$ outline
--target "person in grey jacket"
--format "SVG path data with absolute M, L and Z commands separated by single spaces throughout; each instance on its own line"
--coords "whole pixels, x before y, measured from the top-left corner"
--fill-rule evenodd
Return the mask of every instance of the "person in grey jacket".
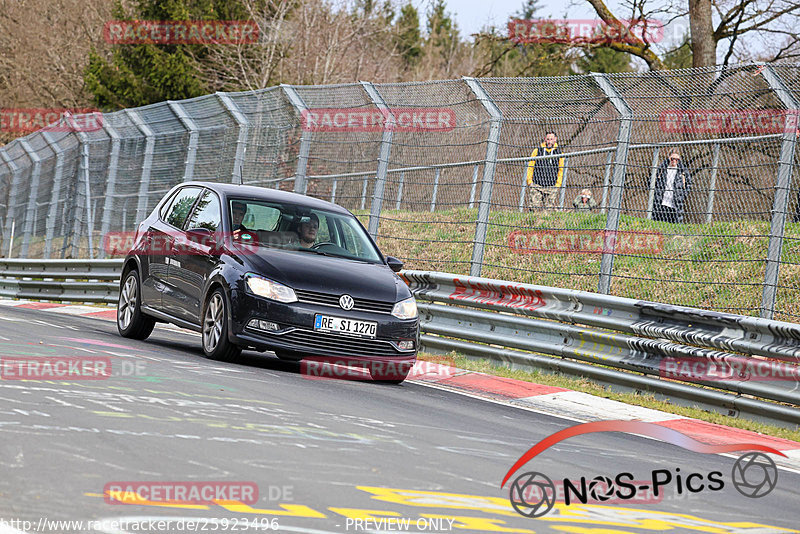
M 660 164 L 657 170 L 655 184 L 653 208 L 653 220 L 674 223 L 683 223 L 685 203 L 691 187 L 691 174 L 687 166 L 682 162 L 680 154 L 676 148 L 669 152 L 669 157 Z

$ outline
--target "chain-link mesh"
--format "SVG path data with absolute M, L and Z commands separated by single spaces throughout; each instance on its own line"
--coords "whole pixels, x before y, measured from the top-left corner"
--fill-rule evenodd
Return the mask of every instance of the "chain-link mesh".
M 105 114 L 100 128 L 80 132 L 56 128 L 32 134 L 0 148 L 0 255 L 18 257 L 103 257 L 103 236 L 109 232 L 132 231 L 170 187 L 185 180 L 236 182 L 302 192 L 340 204 L 355 212 L 375 236 L 384 251 L 405 260 L 407 267 L 488 276 L 797 321 L 800 314 L 800 192 L 797 110 L 800 106 L 800 68 L 794 66 L 741 65 L 677 71 L 540 78 L 493 78 L 381 84 L 358 83 L 329 86 L 284 86 L 242 93 L 222 93 Z M 555 133 L 558 152 L 552 153 L 547 134 Z

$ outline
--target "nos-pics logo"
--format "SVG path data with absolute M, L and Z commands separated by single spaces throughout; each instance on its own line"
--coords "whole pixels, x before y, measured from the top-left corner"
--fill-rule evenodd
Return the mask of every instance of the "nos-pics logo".
M 633 473 L 623 472 L 611 477 L 602 475 L 591 478 L 564 479 L 556 483 L 543 473 L 532 471 L 526 472 L 516 477 L 509 487 L 509 497 L 512 507 L 521 515 L 532 518 L 544 516 L 553 508 L 557 500 L 563 500 L 565 506 L 576 503 L 640 500 L 643 493 L 659 498 L 668 487 L 678 494 L 723 490 L 725 483 L 722 471 L 700 472 L 683 472 L 678 468 L 652 470 L 649 475 L 640 480 L 634 480 Z M 713 445 L 702 443 L 675 430 L 651 423 L 636 421 L 600 421 L 576 425 L 546 437 L 522 455 L 506 474 L 501 484 L 501 488 L 528 462 L 551 446 L 564 440 L 578 435 L 601 432 L 623 432 L 651 437 L 697 453 L 718 454 L 739 451 L 763 451 L 759 452 L 748 452 L 736 460 L 731 472 L 730 481 L 739 493 L 750 498 L 764 497 L 774 489 L 777 483 L 777 467 L 773 460 L 763 452 L 786 456 L 781 452 L 763 444 L 747 443 Z

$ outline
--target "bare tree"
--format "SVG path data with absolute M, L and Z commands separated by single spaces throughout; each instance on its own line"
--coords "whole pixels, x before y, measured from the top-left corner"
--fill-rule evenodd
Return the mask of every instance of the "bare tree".
M 800 3 L 795 0 L 687 0 L 687 4 L 646 0 L 628 0 L 621 10 L 631 14 L 632 18 L 641 20 L 643 14 L 663 13 L 670 16 L 666 23 L 688 16 L 690 28 L 694 68 L 716 65 L 720 46 L 726 42 L 722 63 L 727 64 L 732 60 L 753 59 L 752 43 L 759 43 L 763 53 L 758 54 L 758 58 L 770 61 L 800 57 Z M 647 42 L 629 44 L 616 42 L 610 42 L 604 45 L 617 50 L 625 51 L 644 60 L 653 71 L 664 68 L 663 61 Z M 604 0 L 586 0 L 605 23 L 618 24 L 620 19 L 612 13 Z

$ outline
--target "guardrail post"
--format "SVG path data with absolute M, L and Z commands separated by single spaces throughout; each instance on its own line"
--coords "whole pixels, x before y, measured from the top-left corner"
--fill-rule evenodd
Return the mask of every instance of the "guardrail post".
M 146 139 L 144 158 L 141 176 L 136 213 L 136 225 L 146 217 L 146 211 L 154 152 L 155 138 L 153 131 L 144 123 L 136 111 L 129 109 L 125 109 L 126 113 Z
M 101 222 L 101 240 L 108 232 L 111 225 L 111 219 L 114 212 L 113 208 L 119 157 L 121 140 L 119 135 L 113 127 L 105 119 L 103 122 L 103 129 L 110 138 L 111 142 L 106 182 L 106 189 Z M 106 255 L 102 246 L 100 248 L 100 257 L 102 258 Z M 125 214 L 123 210 L 123 226 Z
M 612 161 L 614 156 L 614 152 L 609 152 L 606 160 L 604 177 L 602 198 L 601 201 L 601 213 L 604 214 L 607 212 L 608 198 L 608 194 L 611 171 L 612 165 Z
M 660 148 L 656 146 L 653 151 L 651 166 L 651 171 L 649 183 L 647 214 L 647 219 L 652 220 L 652 218 L 654 207 L 655 185 L 657 176 L 658 162 Z
M 619 224 L 627 166 L 628 148 L 632 131 L 633 111 L 605 74 L 591 73 L 600 88 L 620 115 L 620 126 L 618 132 L 614 163 L 614 170 L 610 190 L 610 198 L 605 230 L 607 234 L 616 235 Z M 599 293 L 607 294 L 610 292 L 611 278 L 616 240 L 614 238 L 612 251 L 604 251 L 601 258 L 600 273 L 598 288 Z
M 53 188 L 51 192 L 50 201 L 46 222 L 44 258 L 50 259 L 52 253 L 52 243 L 54 236 L 56 219 L 58 215 L 58 209 L 61 186 L 62 186 L 64 159 L 64 151 L 53 138 L 50 132 L 44 130 L 42 133 L 43 138 L 53 151 L 56 159 L 54 174 Z
M 774 199 L 773 204 L 764 283 L 760 313 L 761 318 L 772 319 L 774 312 L 781 257 L 789 200 L 789 196 L 797 138 L 796 133 L 800 111 L 800 103 L 794 96 L 770 65 L 764 65 L 760 72 L 769 86 L 787 109 L 787 120 L 785 121 L 777 173 Z
M 439 181 L 440 177 L 441 169 L 437 167 L 435 170 L 434 182 L 431 200 L 430 208 L 430 212 L 434 212 L 435 210 L 438 192 Z
M 65 115 L 65 119 L 72 128 L 79 141 L 80 153 L 81 154 L 79 167 L 80 175 L 83 181 L 85 194 L 86 226 L 87 231 L 88 247 L 90 259 L 94 259 L 93 241 L 94 217 L 91 201 L 90 175 L 89 156 L 90 158 L 88 137 L 75 122 L 71 114 L 68 111 Z M 81 217 L 76 216 L 74 224 L 77 231 L 73 231 L 72 254 L 74 255 L 79 250 L 80 226 L 80 221 Z M 148 182 L 149 180 L 149 170 L 148 172 Z M 150 160 L 152 161 L 152 152 Z M 75 188 L 79 187 L 78 183 Z
M 706 213 L 706 224 L 710 224 L 712 222 L 712 218 L 714 207 L 715 198 L 716 182 L 718 171 L 718 165 L 721 147 L 720 143 L 715 143 L 713 147 L 712 158 L 712 164 Z
M 240 177 L 243 184 L 243 165 L 245 160 L 246 148 L 246 144 L 249 127 L 247 118 L 243 114 L 227 93 L 217 92 L 216 95 L 219 99 L 227 111 L 238 125 L 238 132 L 234 162 L 234 166 L 231 176 L 231 183 L 239 183 Z
M 32 148 L 26 138 L 22 138 L 19 142 L 32 164 L 32 168 L 28 200 L 24 221 L 22 246 L 20 256 L 27 259 L 31 236 L 33 232 L 34 217 L 36 212 L 36 207 L 41 168 L 41 159 Z
M 198 144 L 199 130 L 195 122 L 188 115 L 180 102 L 172 101 L 167 101 L 171 110 L 179 120 L 184 127 L 189 133 L 189 139 L 184 170 L 183 181 L 192 181 L 194 174 L 194 169 L 196 158 L 196 153 Z
M 484 250 L 488 227 L 488 220 L 491 207 L 491 201 L 502 120 L 502 113 L 476 79 L 465 77 L 463 79 L 469 88 L 481 103 L 490 116 L 490 127 L 487 139 L 487 146 L 483 176 L 481 182 L 481 187 L 476 225 L 470 271 L 470 276 L 480 276 L 482 268 Z
M 10 258 L 13 245 L 13 239 L 12 228 L 15 224 L 15 213 L 17 201 L 16 198 L 20 183 L 21 169 L 13 162 L 4 149 L 0 148 L 0 157 L 6 164 L 9 168 L 12 174 L 11 184 L 8 199 L 8 205 L 5 224 L 5 236 L 2 249 L 2 252 L 6 252 Z
M 285 84 L 281 84 L 281 88 L 300 117 L 301 131 L 302 131 L 296 171 L 295 175 L 294 192 L 298 193 L 305 194 L 307 190 L 307 169 L 310 151 L 310 147 L 312 136 L 311 130 L 303 128 L 304 116 L 307 113 L 308 109 L 302 98 L 293 87 Z
M 368 224 L 368 231 L 373 238 L 377 236 L 383 200 L 384 200 L 385 186 L 391 150 L 393 133 L 396 119 L 382 97 L 372 83 L 362 81 L 361 83 L 372 102 L 380 111 L 385 119 L 379 154 L 376 180 L 374 188 Z

